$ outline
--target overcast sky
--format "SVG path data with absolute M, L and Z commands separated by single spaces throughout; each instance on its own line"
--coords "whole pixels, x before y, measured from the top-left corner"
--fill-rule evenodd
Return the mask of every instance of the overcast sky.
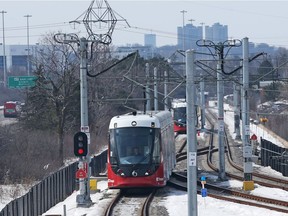
M 228 34 L 230 38 L 237 39 L 248 37 L 250 42 L 261 43 L 267 43 L 271 45 L 288 47 L 288 1 L 214 1 L 197 1 L 191 0 L 187 1 L 153 0 L 155 1 L 139 0 L 128 1 L 116 0 L 107 1 L 113 10 L 117 12 L 117 17 L 118 21 L 112 36 L 112 43 L 116 45 L 123 45 L 137 43 L 144 44 L 144 34 L 152 33 L 157 35 L 157 46 L 170 45 L 177 45 L 177 26 L 183 26 L 183 15 L 180 11 L 185 10 L 184 17 L 185 24 L 192 22 L 188 20 L 194 19 L 193 24 L 199 26 L 203 23 L 210 26 L 217 22 L 223 25 L 228 25 Z M 52 0 L 48 1 L 40 0 L 31 0 L 33 1 L 20 0 L 16 1 L 12 0 L 6 1 L 0 0 L 0 11 L 7 11 L 4 15 L 5 44 L 27 44 L 27 18 L 23 15 L 32 15 L 28 18 L 29 22 L 29 43 L 32 44 L 39 42 L 39 38 L 49 32 L 56 32 L 61 31 L 67 33 L 75 33 L 81 30 L 78 26 L 75 30 L 69 22 L 75 20 L 87 10 L 92 1 L 88 0 L 83 0 L 79 1 L 73 0 Z M 3 43 L 3 33 L 2 14 L 0 14 L 0 43 Z M 130 27 L 122 19 L 119 15 L 126 19 Z M 103 2 L 95 0 L 95 8 L 97 2 Z

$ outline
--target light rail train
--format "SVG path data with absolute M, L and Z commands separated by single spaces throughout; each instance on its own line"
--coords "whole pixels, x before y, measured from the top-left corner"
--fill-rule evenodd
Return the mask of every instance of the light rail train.
M 173 99 L 171 104 L 172 106 L 173 115 L 174 123 L 174 132 L 179 133 L 186 133 L 187 129 L 186 122 L 187 124 L 186 117 L 186 110 L 187 104 L 186 99 Z
M 113 117 L 110 122 L 109 129 L 109 138 L 107 167 L 108 177 L 108 188 L 125 188 L 160 187 L 165 186 L 170 177 L 172 170 L 175 166 L 176 162 L 175 151 L 175 143 L 172 114 L 168 111 L 150 111 L 146 113 L 138 112 L 140 111 Z

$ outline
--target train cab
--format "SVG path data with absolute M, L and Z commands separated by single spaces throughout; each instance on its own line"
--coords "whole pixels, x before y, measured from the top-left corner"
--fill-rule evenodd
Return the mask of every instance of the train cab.
M 114 117 L 112 118 L 109 126 L 108 171 L 108 188 L 145 187 L 158 187 L 165 186 L 173 167 L 175 166 L 175 154 L 174 137 L 172 116 L 170 112 L 166 111 L 161 111 L 163 112 L 152 114 L 135 113 Z
M 187 103 L 185 99 L 173 99 L 172 104 L 173 115 L 174 125 L 174 132 L 181 133 L 186 133 L 187 129 L 186 123 L 187 125 L 186 116 L 186 111 Z

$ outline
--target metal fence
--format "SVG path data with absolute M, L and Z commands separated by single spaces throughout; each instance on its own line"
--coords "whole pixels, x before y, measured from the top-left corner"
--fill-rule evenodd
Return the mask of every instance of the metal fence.
M 28 193 L 12 201 L 3 208 L 0 213 L 0 216 L 38 216 L 42 214 L 58 203 L 62 201 L 72 194 L 76 190 L 78 189 L 78 183 L 77 185 L 75 174 L 77 170 L 78 163 L 76 162 L 50 175 L 34 186 L 30 189 Z M 107 150 L 98 155 L 92 158 L 90 166 L 92 167 L 91 172 L 92 176 L 97 176 L 106 169 L 107 155 Z
M 283 174 L 283 176 L 288 176 L 288 158 L 286 158 L 283 154 L 283 152 L 288 151 L 288 149 L 287 149 L 280 147 L 269 141 L 264 139 L 261 139 L 261 165 L 264 166 L 269 166 L 273 169 Z

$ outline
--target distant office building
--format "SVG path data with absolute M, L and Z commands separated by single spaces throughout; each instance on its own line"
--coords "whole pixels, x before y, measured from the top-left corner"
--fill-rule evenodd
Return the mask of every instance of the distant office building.
M 191 49 L 197 49 L 196 41 L 202 39 L 203 37 L 203 35 L 202 26 L 195 26 L 191 24 L 188 24 L 183 27 L 178 27 L 177 29 L 178 41 L 178 45 L 179 49 L 183 49 L 184 47 L 184 50 Z
M 144 46 L 151 46 L 153 48 L 157 47 L 156 46 L 156 34 L 145 34 L 144 37 Z
M 228 26 L 226 25 L 222 25 L 219 23 L 214 23 L 211 27 L 209 26 L 205 26 L 205 39 L 213 41 L 216 44 L 220 42 L 224 42 L 224 41 L 228 40 Z
M 27 70 L 27 60 L 28 54 L 27 49 L 27 45 L 7 45 L 6 44 L 5 49 L 6 69 L 8 73 L 14 71 L 14 69 L 18 71 L 19 72 L 26 72 Z M 4 48 L 0 49 L 0 70 L 3 71 L 4 67 L 4 60 L 3 49 Z M 30 56 L 34 55 L 36 51 L 36 46 L 31 44 L 30 49 Z M 32 64 L 30 64 L 30 67 L 32 67 Z
M 227 40 L 228 38 L 228 27 L 229 26 L 225 25 L 224 26 L 219 23 L 216 23 L 211 26 L 205 26 L 205 35 L 204 35 L 202 26 L 195 26 L 191 24 L 188 24 L 183 27 L 177 27 L 178 45 L 179 49 L 183 49 L 184 47 L 184 50 L 191 49 L 197 49 L 199 48 L 196 44 L 197 40 L 205 39 L 213 41 L 216 45 L 219 42 L 223 42 Z

